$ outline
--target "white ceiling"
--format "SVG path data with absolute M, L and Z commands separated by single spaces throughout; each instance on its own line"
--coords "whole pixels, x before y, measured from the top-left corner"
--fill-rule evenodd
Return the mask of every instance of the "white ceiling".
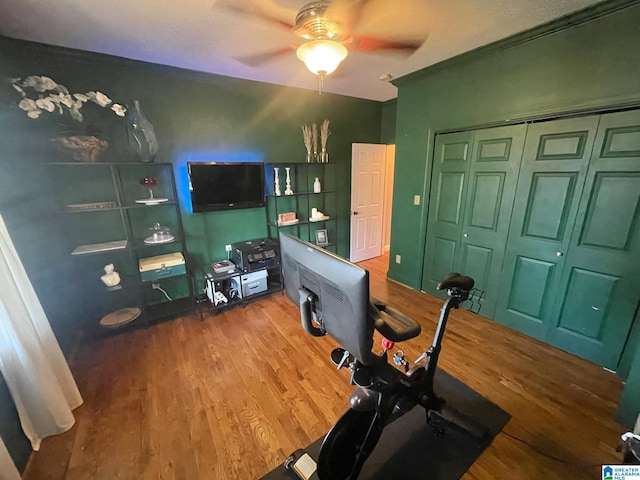
M 310 73 L 297 58 L 294 49 L 258 67 L 251 67 L 239 61 L 239 57 L 274 51 L 300 42 L 300 38 L 258 17 L 228 8 L 217 0 L 0 0 L 0 35 L 218 74 L 316 90 L 319 78 Z M 426 42 L 408 58 L 381 52 L 375 53 L 351 52 L 336 72 L 325 80 L 324 91 L 361 98 L 383 101 L 397 97 L 397 89 L 390 83 L 378 79 L 381 74 L 389 74 L 396 78 L 489 43 L 512 35 L 597 3 L 602 0 L 367 0 L 355 33 L 385 38 L 406 39 L 426 36 Z M 308 1 L 302 0 L 230 0 L 233 4 L 260 10 L 292 25 L 297 11 Z

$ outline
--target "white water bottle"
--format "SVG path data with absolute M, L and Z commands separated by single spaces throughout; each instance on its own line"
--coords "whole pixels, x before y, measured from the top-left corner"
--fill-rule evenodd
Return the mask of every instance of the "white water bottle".
M 318 177 L 315 177 L 315 180 L 313 184 L 313 189 L 314 193 L 321 193 L 321 184 Z

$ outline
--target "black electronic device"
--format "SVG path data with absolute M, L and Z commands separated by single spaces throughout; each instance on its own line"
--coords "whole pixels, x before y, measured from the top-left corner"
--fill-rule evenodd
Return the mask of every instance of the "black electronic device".
M 199 212 L 234 209 L 262 207 L 265 203 L 264 186 L 264 162 L 188 162 L 189 182 L 193 212 Z
M 327 331 L 347 350 L 365 365 L 369 365 L 373 340 L 374 321 L 370 318 L 369 277 L 368 271 L 322 248 L 281 232 L 280 240 L 283 256 L 282 262 L 285 290 L 291 301 L 302 306 L 304 299 L 299 298 L 303 290 L 313 297 L 313 307 L 311 312 L 300 312 L 304 316 L 312 316 L 314 321 L 322 326 L 322 330 Z M 314 326 L 303 319 L 303 324 L 308 333 L 319 337 L 320 332 L 314 330 Z
M 232 262 L 243 272 L 252 272 L 264 268 L 271 268 L 280 266 L 280 247 L 278 241 L 268 238 L 261 238 L 232 244 L 231 257 Z

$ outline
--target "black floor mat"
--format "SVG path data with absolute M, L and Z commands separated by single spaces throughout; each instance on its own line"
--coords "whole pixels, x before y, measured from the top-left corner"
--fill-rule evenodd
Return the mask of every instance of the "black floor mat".
M 443 437 L 437 437 L 426 423 L 426 413 L 422 407 L 416 407 L 396 421 L 386 427 L 376 448 L 364 465 L 358 480 L 388 480 L 392 479 L 413 480 L 454 480 L 461 477 L 509 420 L 512 416 L 455 378 L 440 369 L 435 374 L 434 389 L 438 395 L 446 400 L 447 404 L 488 429 L 488 436 L 481 441 L 453 427 L 446 428 Z M 298 478 L 295 474 L 280 466 L 264 476 L 262 480 L 290 480 Z M 304 449 L 316 460 L 323 438 L 322 437 Z

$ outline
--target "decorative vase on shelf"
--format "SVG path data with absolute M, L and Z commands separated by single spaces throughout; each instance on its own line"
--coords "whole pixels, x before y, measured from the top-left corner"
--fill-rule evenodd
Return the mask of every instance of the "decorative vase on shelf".
M 311 163 L 313 162 L 313 158 L 311 152 L 307 152 L 306 159 L 306 163 Z
M 279 169 L 278 167 L 274 167 L 274 174 L 275 178 L 274 193 L 276 196 L 280 196 L 281 194 L 279 179 Z
M 314 193 L 321 193 L 321 184 L 318 177 L 315 177 L 315 179 L 313 185 L 313 189 Z
M 325 148 L 322 148 L 321 152 L 319 155 L 319 162 L 322 163 L 328 163 L 328 154 Z
M 126 114 L 127 122 L 126 127 L 129 143 L 140 162 L 152 162 L 157 154 L 158 148 L 158 143 L 153 126 L 142 111 L 138 100 L 133 100 L 133 105 L 129 107 Z

